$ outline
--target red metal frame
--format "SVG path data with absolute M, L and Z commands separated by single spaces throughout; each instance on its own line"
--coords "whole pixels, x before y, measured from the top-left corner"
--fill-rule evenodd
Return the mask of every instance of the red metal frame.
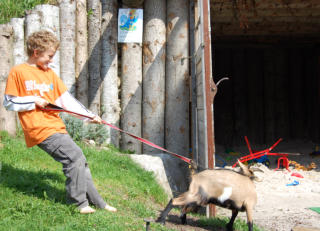
M 279 157 L 282 157 L 278 159 L 278 170 L 280 163 L 280 161 L 283 160 L 283 163 L 288 171 L 290 171 L 288 168 L 288 158 L 287 160 L 288 154 L 286 153 L 271 153 L 271 150 L 276 146 L 282 141 L 282 138 L 281 138 L 270 147 L 270 148 L 262 150 L 263 151 L 253 152 L 247 136 L 245 136 L 245 140 L 247 144 L 249 151 L 250 154 L 242 157 L 240 158 L 239 159 L 240 162 L 245 162 L 254 159 L 259 158 L 265 155 L 281 156 Z M 237 161 L 232 167 L 234 168 L 238 163 Z

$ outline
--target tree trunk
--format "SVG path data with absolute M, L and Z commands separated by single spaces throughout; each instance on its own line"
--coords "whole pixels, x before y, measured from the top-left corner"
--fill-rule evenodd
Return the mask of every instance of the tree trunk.
M 118 60 L 117 33 L 117 0 L 102 0 L 102 44 L 101 69 L 102 84 L 101 105 L 101 111 L 102 119 L 118 127 L 120 114 L 120 109 L 118 93 Z M 108 143 L 112 142 L 111 143 L 117 147 L 119 147 L 119 132 L 108 127 L 109 138 Z
M 10 23 L 13 29 L 13 65 L 17 65 L 25 62 L 26 60 L 26 58 L 24 48 L 24 18 L 11 18 Z
M 33 10 L 28 10 L 26 11 L 25 20 L 25 34 L 26 38 L 32 34 L 32 33 L 40 30 L 41 28 L 40 16 L 35 9 L 31 9 Z
M 129 8 L 138 8 L 143 4 L 144 0 L 122 0 L 122 4 L 128 7 Z
M 164 145 L 164 125 L 165 103 L 165 59 L 166 25 L 165 26 L 166 18 L 166 1 L 146 0 L 144 4 L 145 11 L 144 20 L 143 57 L 143 137 L 163 147 Z M 143 144 L 143 153 L 156 153 L 160 151 Z
M 0 60 L 0 130 L 6 130 L 10 134 L 14 135 L 16 132 L 16 113 L 11 111 L 6 111 L 2 104 L 5 91 L 7 77 L 13 62 L 13 31 L 12 27 L 8 24 L 2 24 L 0 27 L 0 55 L 1 53 Z
M 59 20 L 59 7 L 51 5 L 45 4 L 43 5 L 37 5 L 34 10 L 39 16 L 40 18 L 40 28 L 38 29 L 43 29 L 48 30 L 55 34 L 58 39 L 60 40 L 60 34 L 59 27 L 60 29 Z M 58 49 L 53 59 L 53 61 L 50 65 L 50 67 L 54 70 L 56 74 L 60 75 L 60 50 Z
M 188 23 L 188 1 L 182 0 L 167 0 L 167 44 L 166 67 L 166 108 L 165 123 L 166 130 L 165 141 L 167 149 L 177 153 L 186 154 L 189 152 L 189 91 L 189 46 Z
M 25 19 L 23 18 L 11 18 L 10 23 L 13 29 L 13 62 L 12 66 L 14 66 L 25 62 L 26 60 L 26 58 L 24 46 L 24 23 Z M 17 115 L 16 118 L 16 124 L 19 125 L 19 119 Z
M 75 23 L 76 19 L 75 14 L 76 8 L 76 4 L 74 0 L 59 0 L 60 16 L 60 76 L 63 81 L 67 87 L 70 93 L 75 96 L 76 95 L 75 74 Z
M 122 109 L 121 118 L 121 125 L 122 129 L 138 136 L 141 136 L 141 121 L 142 87 L 141 85 L 142 81 L 142 50 L 141 45 L 134 43 L 127 43 L 122 45 L 121 77 L 121 111 Z M 141 144 L 140 142 L 125 134 L 122 134 L 121 148 L 125 150 L 130 150 L 136 153 L 141 153 Z
M 88 56 L 88 52 L 87 19 L 87 13 L 86 0 L 77 0 L 76 3 L 76 59 L 75 66 L 76 88 L 76 92 L 77 98 L 84 106 L 88 107 L 88 61 L 87 63 Z
M 99 0 L 88 0 L 88 42 L 89 58 L 88 62 L 89 80 L 89 93 L 88 91 L 89 99 L 88 104 L 91 111 L 95 113 L 100 115 L 100 92 L 101 78 L 100 74 L 101 66 L 101 43 L 100 38 L 101 32 L 100 34 L 101 20 L 101 4 Z

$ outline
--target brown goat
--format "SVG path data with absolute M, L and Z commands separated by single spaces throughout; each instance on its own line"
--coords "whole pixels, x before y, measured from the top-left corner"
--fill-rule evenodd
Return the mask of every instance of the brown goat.
M 227 208 L 232 210 L 232 216 L 227 226 L 227 230 L 233 230 L 233 223 L 239 211 L 246 211 L 248 227 L 249 231 L 253 231 L 253 222 L 252 217 L 253 209 L 257 201 L 257 196 L 254 183 L 251 181 L 256 178 L 250 169 L 239 161 L 238 161 L 241 171 L 239 173 L 231 170 L 223 169 L 204 170 L 192 176 L 192 180 L 189 187 L 189 190 L 176 198 L 170 200 L 170 201 L 157 220 L 157 221 L 164 224 L 167 216 L 171 209 L 176 206 L 182 206 L 181 217 L 182 223 L 186 223 L 186 213 L 190 211 L 194 211 L 203 206 L 210 204 L 214 204 L 221 207 Z

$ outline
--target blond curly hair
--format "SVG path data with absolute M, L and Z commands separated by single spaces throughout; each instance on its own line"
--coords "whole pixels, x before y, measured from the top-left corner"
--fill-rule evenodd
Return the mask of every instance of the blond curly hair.
M 41 30 L 31 34 L 28 38 L 26 42 L 27 52 L 27 54 L 29 57 L 33 55 L 34 51 L 34 50 L 38 50 L 41 53 L 49 49 L 52 49 L 57 50 L 59 47 L 60 43 L 56 36 L 53 33 L 46 30 Z

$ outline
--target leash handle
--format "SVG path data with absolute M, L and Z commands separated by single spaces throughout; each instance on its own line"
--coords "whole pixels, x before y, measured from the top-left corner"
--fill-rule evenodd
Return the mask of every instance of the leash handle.
M 192 164 L 193 162 L 192 160 L 186 157 L 182 156 L 170 151 L 163 148 L 145 139 L 132 134 L 117 127 L 111 124 L 106 122 L 107 121 L 102 120 L 102 123 L 112 128 L 128 135 L 140 141 L 141 142 L 146 144 L 150 146 L 168 153 L 177 157 L 181 159 L 189 164 Z M 45 107 L 41 108 L 40 106 L 39 108 L 40 110 L 49 111 L 65 112 L 67 113 L 76 115 L 87 118 L 92 120 L 94 118 L 89 116 L 88 116 L 78 113 L 70 111 L 67 110 L 56 105 L 50 103 Z

